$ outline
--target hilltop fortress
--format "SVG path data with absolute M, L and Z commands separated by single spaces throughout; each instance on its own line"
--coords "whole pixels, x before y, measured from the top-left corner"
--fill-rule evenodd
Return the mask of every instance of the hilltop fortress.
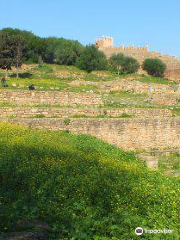
M 180 57 L 176 57 L 159 53 L 156 51 L 149 51 L 149 47 L 147 45 L 143 47 L 135 47 L 134 45 L 125 47 L 124 45 L 119 46 L 114 46 L 114 41 L 112 37 L 106 37 L 104 36 L 100 39 L 95 39 L 95 44 L 99 50 L 103 51 L 108 58 L 113 54 L 122 52 L 125 55 L 130 56 L 136 58 L 141 64 L 145 58 L 158 58 L 162 60 L 167 66 L 167 70 L 164 76 L 175 80 L 179 82 L 180 82 Z

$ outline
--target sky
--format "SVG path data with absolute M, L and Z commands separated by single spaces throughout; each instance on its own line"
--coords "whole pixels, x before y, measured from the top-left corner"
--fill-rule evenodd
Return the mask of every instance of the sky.
M 162 53 L 180 57 L 180 0 L 4 0 L 0 0 L 0 29 L 7 27 L 18 28 L 24 30 L 28 30 L 39 36 L 44 37 L 54 36 L 77 40 L 85 45 L 94 43 L 95 38 L 99 38 L 104 35 L 113 37 L 116 46 L 119 46 L 123 44 L 126 46 L 134 44 L 136 46 L 142 46 L 149 45 L 151 51 L 155 50 Z

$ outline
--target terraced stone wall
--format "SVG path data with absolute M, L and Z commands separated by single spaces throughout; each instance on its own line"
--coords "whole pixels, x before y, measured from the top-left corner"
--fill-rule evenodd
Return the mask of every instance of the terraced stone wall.
M 146 117 L 168 117 L 172 116 L 172 112 L 170 110 L 166 109 L 153 109 L 131 108 L 87 108 L 89 107 L 83 108 L 69 108 L 65 107 L 61 108 L 53 107 L 1 107 L 0 110 L 0 118 L 18 117 L 22 118 L 33 117 L 52 117 L 56 118 L 75 117 L 87 116 L 94 117 L 106 117 L 110 116 L 115 117 L 119 117 L 125 114 L 129 115 L 133 117 L 141 116 Z
M 180 148 L 180 118 L 170 118 L 166 117 L 164 118 L 146 118 L 112 119 L 95 119 L 90 118 L 78 119 L 71 119 L 68 123 L 62 119 L 13 119 L 7 120 L 13 123 L 22 123 L 28 126 L 41 129 L 58 130 L 66 130 L 70 131 L 74 133 L 79 133 L 90 134 L 117 146 L 128 150 L 133 149 L 142 149 L 161 148 L 159 149 L 168 148 Z
M 72 105 L 80 104 L 85 105 L 98 105 L 102 104 L 101 96 L 97 94 L 93 93 L 80 93 L 82 94 L 69 92 L 49 91 L 21 91 L 13 90 L 15 91 L 9 90 L 0 90 L 0 102 L 8 102 L 17 103 L 18 105 L 31 103 L 34 104 L 51 104 Z

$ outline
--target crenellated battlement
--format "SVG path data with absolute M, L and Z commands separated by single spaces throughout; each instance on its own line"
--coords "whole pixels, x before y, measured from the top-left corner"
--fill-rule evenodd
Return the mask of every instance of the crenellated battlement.
M 114 42 L 113 37 L 109 37 L 103 36 L 103 37 L 99 39 L 95 39 L 95 44 L 100 50 L 105 51 L 109 49 L 116 51 L 127 51 L 144 52 L 149 52 L 149 47 L 147 45 L 144 47 L 139 47 L 141 46 L 135 47 L 134 45 L 125 47 L 124 45 L 119 46 L 121 47 L 114 46 Z
M 108 37 L 104 36 L 100 39 L 95 39 L 95 44 L 98 48 L 103 49 L 111 47 L 113 47 L 113 43 L 114 45 L 113 41 L 113 37 Z

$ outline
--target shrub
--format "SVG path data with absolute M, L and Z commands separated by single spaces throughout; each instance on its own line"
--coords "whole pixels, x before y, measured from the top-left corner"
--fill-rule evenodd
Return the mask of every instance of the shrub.
M 71 120 L 69 118 L 65 118 L 64 121 L 63 121 L 66 126 L 68 126 L 70 124 Z
M 132 73 L 136 73 L 138 70 L 140 66 L 139 62 L 135 59 L 131 57 L 125 57 L 124 60 L 121 65 L 123 73 L 131 74 Z
M 145 59 L 142 66 L 143 70 L 144 70 L 150 75 L 157 77 L 163 77 L 164 73 L 166 69 L 166 64 L 164 64 L 161 60 L 156 58 L 152 59 L 148 58 L 149 59 Z
M 114 54 L 110 57 L 109 62 L 109 69 L 112 71 L 117 71 L 118 75 L 123 72 L 121 70 L 122 67 L 121 67 L 125 57 L 124 56 L 122 53 L 117 53 L 119 54 Z
M 135 59 L 131 57 L 125 56 L 121 53 L 117 53 L 119 54 L 114 54 L 110 57 L 109 62 L 109 66 L 110 70 L 115 71 L 117 71 L 118 74 L 128 74 L 137 72 L 140 66 L 139 62 Z
M 82 70 L 89 72 L 96 70 L 105 70 L 107 67 L 107 61 L 106 57 L 103 52 L 99 51 L 94 45 L 89 45 L 87 46 L 86 46 L 83 52 L 79 58 L 78 58 L 76 62 L 76 66 Z

